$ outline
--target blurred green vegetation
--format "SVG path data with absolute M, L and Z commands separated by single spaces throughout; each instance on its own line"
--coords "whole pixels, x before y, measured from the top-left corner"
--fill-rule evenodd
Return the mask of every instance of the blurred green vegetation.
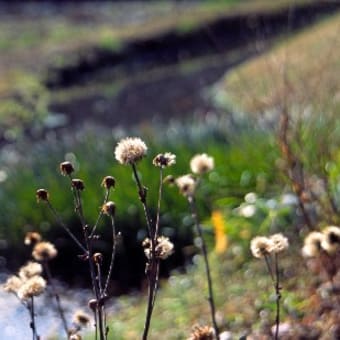
M 134 225 L 135 230 L 145 229 L 143 214 L 138 199 L 130 167 L 119 165 L 113 156 L 114 146 L 123 132 L 119 130 L 112 134 L 107 130 L 100 128 L 63 136 L 61 139 L 51 136 L 37 143 L 30 143 L 26 140 L 16 145 L 15 149 L 9 145 L 2 150 L 1 155 L 2 172 L 7 176 L 0 186 L 2 224 L 0 228 L 1 235 L 12 242 L 21 242 L 27 224 L 43 232 L 54 225 L 53 219 L 42 204 L 37 205 L 35 201 L 35 190 L 41 187 L 45 188 L 50 192 L 52 204 L 61 212 L 66 221 L 73 221 L 74 215 L 72 197 L 68 180 L 60 174 L 58 169 L 59 163 L 65 160 L 71 161 L 77 170 L 74 176 L 84 180 L 86 188 L 83 195 L 85 213 L 90 223 L 94 223 L 103 199 L 104 191 L 100 186 L 102 178 L 107 175 L 113 175 L 117 180 L 117 187 L 111 196 L 117 206 L 117 220 L 123 231 L 125 225 Z M 189 126 L 178 123 L 153 129 L 147 127 L 138 132 L 131 131 L 132 136 L 137 134 L 145 140 L 149 148 L 148 158 L 137 164 L 143 181 L 149 189 L 148 199 L 152 207 L 156 206 L 159 177 L 157 169 L 152 165 L 152 158 L 158 153 L 169 151 L 177 155 L 177 164 L 165 172 L 176 176 L 190 172 L 189 161 L 194 154 L 205 152 L 215 157 L 216 169 L 207 176 L 200 189 L 200 195 L 206 199 L 202 200 L 201 209 L 202 218 L 208 219 L 212 210 L 224 206 L 235 207 L 242 202 L 244 195 L 250 191 L 255 191 L 262 195 L 267 195 L 278 184 L 274 169 L 277 153 L 274 140 L 266 131 L 254 130 L 249 126 L 235 127 L 232 133 L 227 125 L 227 121 L 221 122 L 216 117 L 210 121 Z M 191 220 L 188 216 L 187 202 L 179 194 L 177 188 L 166 187 L 162 203 L 162 214 L 161 225 L 169 230 L 176 229 L 176 233 L 188 233 L 191 227 Z

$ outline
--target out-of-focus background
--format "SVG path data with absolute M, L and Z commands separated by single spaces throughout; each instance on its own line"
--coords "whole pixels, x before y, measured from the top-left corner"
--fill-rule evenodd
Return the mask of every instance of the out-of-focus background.
M 113 149 L 119 139 L 126 136 L 140 136 L 148 146 L 148 156 L 138 167 L 149 190 L 149 201 L 155 212 L 159 176 L 152 164 L 153 155 L 168 151 L 177 155 L 177 163 L 166 172 L 175 176 L 190 172 L 189 160 L 195 153 L 207 153 L 215 158 L 215 169 L 202 180 L 198 199 L 200 215 L 213 263 L 220 324 L 238 336 L 262 327 L 273 307 L 267 303 L 265 291 L 268 283 L 260 265 L 254 267 L 250 259 L 249 242 L 255 235 L 286 231 L 296 245 L 293 263 L 304 261 L 299 257 L 300 233 L 306 232 L 296 194 L 291 188 L 280 147 L 280 111 L 283 107 L 291 113 L 289 136 L 308 176 L 308 186 L 321 197 L 314 208 L 313 195 L 307 198 L 315 227 L 338 221 L 337 209 L 340 197 L 339 52 L 340 21 L 338 1 L 286 0 L 264 0 L 179 1 L 73 2 L 48 1 L 34 2 L 9 1 L 0 3 L 0 276 L 1 282 L 30 258 L 30 249 L 23 244 L 24 235 L 29 231 L 38 231 L 58 248 L 59 255 L 51 264 L 53 274 L 63 288 L 75 293 L 66 296 L 68 313 L 85 300 L 89 283 L 86 265 L 80 261 L 74 244 L 57 225 L 46 207 L 36 202 L 35 191 L 39 188 L 48 188 L 52 202 L 74 233 L 81 237 L 80 224 L 75 215 L 69 183 L 59 172 L 59 163 L 67 159 L 76 166 L 76 176 L 84 180 L 86 188 L 83 195 L 85 214 L 90 224 L 95 222 L 104 193 L 100 185 L 103 176 L 112 175 L 118 182 L 112 197 L 117 206 L 117 226 L 122 236 L 110 290 L 112 296 L 112 312 L 115 316 L 110 327 L 115 339 L 133 339 L 139 337 L 144 321 L 145 261 L 141 243 L 146 235 L 145 221 L 130 171 L 114 160 Z M 185 199 L 180 196 L 176 188 L 166 187 L 161 211 L 161 231 L 175 243 L 175 254 L 161 265 L 162 285 L 159 311 L 155 313 L 151 338 L 185 338 L 194 323 L 209 321 L 205 304 L 197 298 L 197 289 L 204 290 L 201 259 L 197 255 L 193 223 Z M 283 299 L 285 317 L 301 322 L 305 314 L 307 302 L 293 269 L 285 271 L 290 287 Z M 15 302 L 7 303 L 9 297 L 0 292 L 1 306 L 10 305 L 9 312 L 1 307 L 0 322 L 7 337 L 22 339 L 20 331 L 9 324 L 22 313 Z M 104 222 L 99 226 L 103 236 L 97 248 L 105 254 L 110 254 L 110 230 Z M 58 334 L 52 312 L 44 315 L 47 334 Z M 319 210 L 328 202 L 325 191 L 314 189 L 326 181 L 331 197 L 331 211 Z M 256 284 L 263 288 L 263 296 L 256 291 Z M 306 269 L 305 280 L 311 280 Z

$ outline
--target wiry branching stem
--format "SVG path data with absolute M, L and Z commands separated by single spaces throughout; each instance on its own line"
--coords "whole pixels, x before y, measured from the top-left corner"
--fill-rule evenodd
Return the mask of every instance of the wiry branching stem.
M 86 253 L 86 249 L 85 248 L 79 241 L 71 231 L 62 220 L 60 216 L 56 210 L 54 208 L 49 200 L 46 200 L 47 204 L 53 215 L 56 221 L 67 233 L 78 246 L 84 253 Z
M 147 339 L 151 321 L 154 306 L 158 287 L 159 275 L 159 269 L 160 261 L 156 255 L 156 247 L 158 236 L 159 230 L 160 210 L 162 193 L 163 177 L 162 168 L 160 168 L 160 178 L 159 193 L 157 207 L 156 223 L 154 228 L 152 228 L 152 222 L 146 200 L 147 192 L 146 188 L 142 186 L 136 167 L 137 166 L 132 162 L 132 167 L 134 176 L 138 190 L 140 200 L 143 206 L 151 245 L 150 257 L 146 269 L 146 273 L 148 280 L 148 302 L 146 314 L 146 317 L 142 339 L 145 340 Z
M 275 253 L 275 283 L 276 303 L 276 323 L 275 336 L 275 340 L 276 340 L 279 338 L 279 334 L 280 314 L 280 307 L 281 293 L 279 269 L 278 259 L 278 255 Z
M 109 283 L 113 268 L 116 251 L 116 247 L 117 239 L 116 234 L 115 221 L 113 216 L 111 216 L 112 234 L 112 248 L 111 259 L 109 268 L 105 284 L 102 296 L 104 297 L 106 296 Z
M 80 194 L 80 190 L 73 188 L 74 197 L 75 201 L 75 209 L 78 215 L 82 225 L 86 247 L 87 251 L 86 252 L 88 259 L 91 278 L 93 289 L 97 302 L 96 308 L 97 318 L 96 327 L 99 327 L 99 332 L 100 340 L 104 340 L 106 339 L 104 331 L 103 318 L 103 314 L 102 312 L 103 308 L 103 304 L 102 299 L 100 293 L 100 288 L 96 279 L 95 266 L 93 258 L 92 242 L 89 236 L 89 228 L 85 222 L 85 218 L 83 212 L 81 199 Z
M 203 235 L 202 229 L 200 225 L 196 206 L 195 201 L 193 196 L 188 196 L 188 200 L 193 218 L 195 222 L 196 230 L 200 239 L 201 243 L 201 249 L 204 260 L 207 280 L 208 286 L 208 295 L 209 293 L 208 299 L 210 307 L 211 312 L 211 316 L 213 325 L 217 339 L 219 339 L 219 331 L 215 315 L 216 310 L 215 307 L 213 292 L 212 281 L 208 258 L 207 250 L 205 241 Z
M 43 261 L 43 264 L 45 272 L 52 289 L 52 293 L 55 298 L 57 306 L 57 309 L 62 322 L 63 328 L 66 334 L 66 338 L 67 337 L 69 336 L 68 327 L 64 312 L 61 305 L 60 298 L 60 297 L 55 286 L 49 266 L 47 261 Z

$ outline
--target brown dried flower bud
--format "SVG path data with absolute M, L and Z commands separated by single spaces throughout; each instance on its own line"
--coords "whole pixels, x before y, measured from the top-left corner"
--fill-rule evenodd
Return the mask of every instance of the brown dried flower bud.
M 36 244 L 36 243 L 41 241 L 42 238 L 40 234 L 36 232 L 27 232 L 25 236 L 24 243 L 26 245 L 32 245 Z
M 45 189 L 38 189 L 36 192 L 36 197 L 38 202 L 41 201 L 48 201 L 49 199 L 49 194 L 47 190 Z
M 96 299 L 90 299 L 88 303 L 88 306 L 91 310 L 95 311 L 97 307 L 98 304 Z
M 107 176 L 103 178 L 102 182 L 102 186 L 106 188 L 107 189 L 114 188 L 115 186 L 116 181 L 114 177 L 110 176 Z
M 101 264 L 103 259 L 103 255 L 100 253 L 97 253 L 93 254 L 93 259 L 96 264 Z
M 102 207 L 102 212 L 107 215 L 112 216 L 114 216 L 115 212 L 115 203 L 111 201 L 109 201 L 105 203 Z
M 194 325 L 193 328 L 192 332 L 187 340 L 213 340 L 215 337 L 214 330 L 212 327 L 208 326 L 204 326 Z
M 86 313 L 81 310 L 77 310 L 79 311 L 76 311 L 73 317 L 73 319 L 74 323 L 80 326 L 87 326 L 90 322 L 90 316 Z
M 174 185 L 175 183 L 175 177 L 171 175 L 166 176 L 163 180 L 164 185 L 165 184 Z
M 62 175 L 67 176 L 65 175 L 70 175 L 73 171 L 74 173 L 74 169 L 73 165 L 70 162 L 66 161 L 61 163 L 60 164 L 60 170 Z
M 73 187 L 77 190 L 81 191 L 84 190 L 85 186 L 84 187 L 84 182 L 80 179 L 72 179 L 72 187 Z

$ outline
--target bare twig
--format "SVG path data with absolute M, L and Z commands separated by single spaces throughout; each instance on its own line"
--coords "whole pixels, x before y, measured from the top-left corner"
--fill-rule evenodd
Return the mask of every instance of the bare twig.
M 192 215 L 194 219 L 197 232 L 201 242 L 201 249 L 204 260 L 207 280 L 208 286 L 208 295 L 209 293 L 208 299 L 210 307 L 212 321 L 216 336 L 219 340 L 219 331 L 215 315 L 215 306 L 213 294 L 212 280 L 210 270 L 207 251 L 206 245 L 203 236 L 202 228 L 201 228 L 198 217 L 197 210 L 195 202 L 194 197 L 188 195 L 188 200 L 191 210 Z

